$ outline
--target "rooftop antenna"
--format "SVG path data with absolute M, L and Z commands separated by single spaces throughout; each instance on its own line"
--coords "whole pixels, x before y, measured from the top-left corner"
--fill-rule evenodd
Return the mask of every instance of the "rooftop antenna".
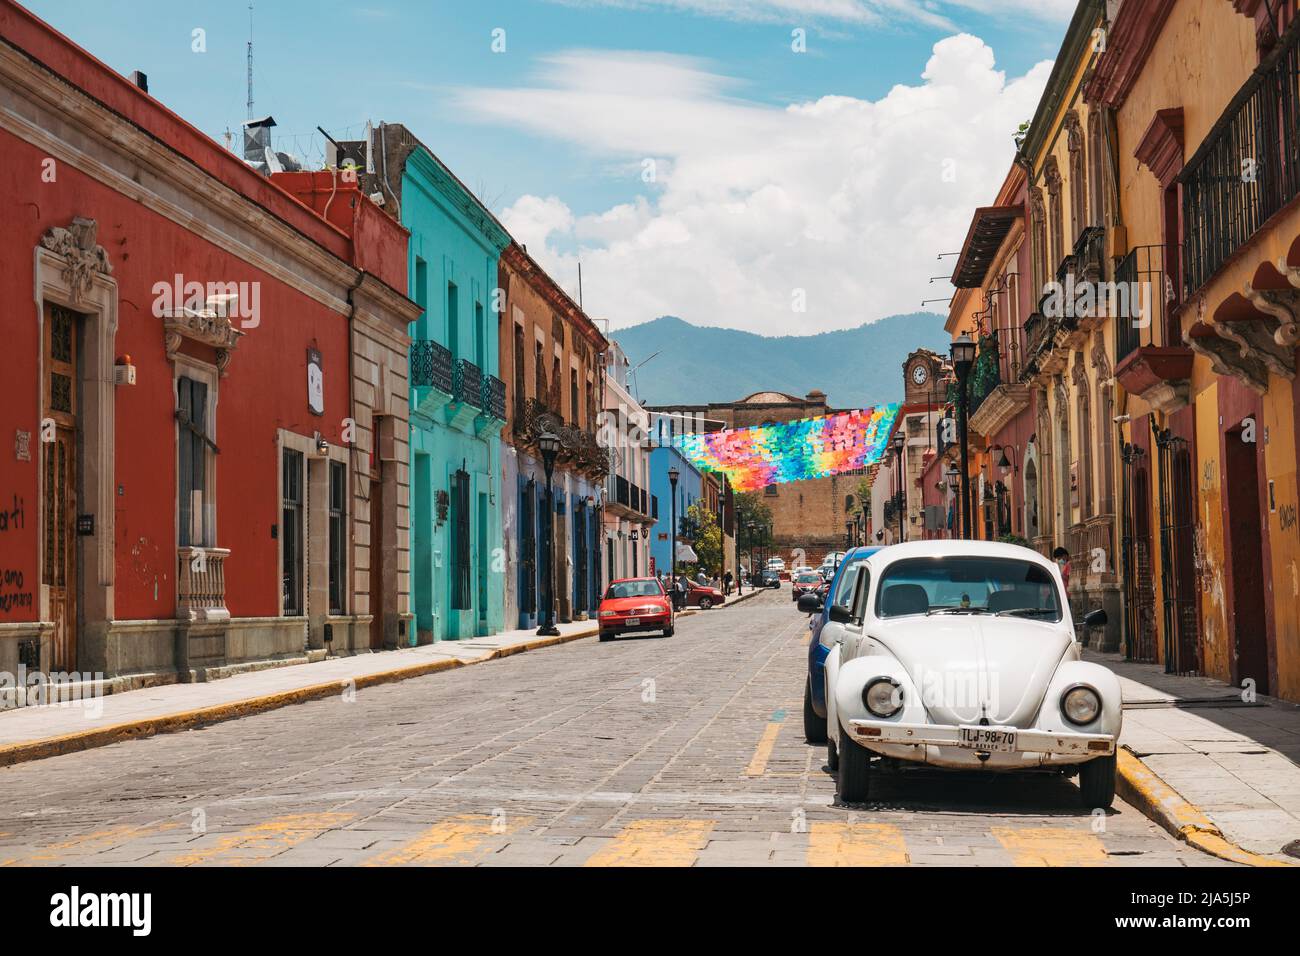
M 254 104 L 253 95 L 253 7 L 251 2 L 248 7 L 250 28 L 247 46 L 247 119 L 252 121 Z
M 580 310 L 583 310 L 583 297 L 582 274 L 582 269 L 580 259 L 577 264 L 578 272 L 578 297 Z

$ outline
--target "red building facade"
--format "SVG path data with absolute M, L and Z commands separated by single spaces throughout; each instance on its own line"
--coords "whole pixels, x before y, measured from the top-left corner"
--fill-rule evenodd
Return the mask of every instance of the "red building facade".
M 0 5 L 0 191 L 7 227 L 0 236 L 0 313 L 6 347 L 0 354 L 0 497 L 8 514 L 0 526 L 0 670 L 73 671 L 160 680 L 218 675 L 241 663 L 400 643 L 406 631 L 404 501 L 406 450 L 406 324 L 418 310 L 405 296 L 405 232 L 384 215 L 363 218 L 386 232 L 366 249 L 395 250 L 396 269 L 378 268 L 351 238 L 46 25 L 6 0 Z M 390 554 L 384 581 L 371 574 L 372 544 Z

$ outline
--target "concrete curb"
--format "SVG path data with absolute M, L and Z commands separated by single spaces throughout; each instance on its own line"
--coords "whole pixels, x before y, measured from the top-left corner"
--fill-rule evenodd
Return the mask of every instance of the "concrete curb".
M 497 649 L 473 660 L 444 659 L 307 686 L 275 694 L 265 695 L 169 714 L 123 722 L 82 732 L 0 746 L 0 767 L 96 748 L 131 739 L 140 739 L 163 733 L 172 733 L 261 713 L 308 701 L 339 695 L 346 689 L 356 689 L 396 682 L 506 657 L 527 651 L 562 644 L 598 635 L 598 626 L 570 634 L 538 639 Z
M 1292 864 L 1268 858 L 1244 849 L 1226 839 L 1216 824 L 1202 811 L 1183 797 L 1129 750 L 1122 747 L 1117 750 L 1117 792 L 1122 798 L 1175 837 L 1215 857 L 1247 866 L 1286 867 Z

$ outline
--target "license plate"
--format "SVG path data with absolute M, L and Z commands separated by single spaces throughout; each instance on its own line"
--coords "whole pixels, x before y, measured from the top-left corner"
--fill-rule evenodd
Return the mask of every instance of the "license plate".
M 1011 752 L 1016 750 L 1017 731 L 983 726 L 964 726 L 960 727 L 960 747 L 987 752 Z
M 641 623 L 640 618 L 628 618 L 625 623 L 628 625 L 633 626 L 639 625 Z

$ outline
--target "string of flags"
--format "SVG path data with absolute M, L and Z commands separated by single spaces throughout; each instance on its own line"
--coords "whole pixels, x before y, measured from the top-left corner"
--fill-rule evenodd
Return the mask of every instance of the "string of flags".
M 771 485 L 829 476 L 870 466 L 881 458 L 901 406 L 897 402 L 824 416 L 753 427 L 676 436 L 674 440 L 685 456 L 700 470 L 724 473 L 736 491 L 751 492 Z

